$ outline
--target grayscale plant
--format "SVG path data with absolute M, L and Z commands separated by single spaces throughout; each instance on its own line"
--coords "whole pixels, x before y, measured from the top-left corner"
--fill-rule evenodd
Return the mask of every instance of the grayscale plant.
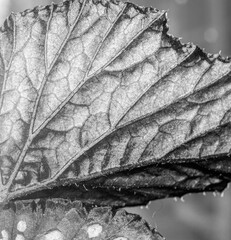
M 119 207 L 147 204 L 151 200 L 172 197 L 180 197 L 188 193 L 211 191 L 223 191 L 231 179 L 231 164 L 230 157 L 231 129 L 230 125 L 231 107 L 230 59 L 215 55 L 207 54 L 193 44 L 184 44 L 178 39 L 168 34 L 166 12 L 151 8 L 139 7 L 133 4 L 107 0 L 70 0 L 58 5 L 54 4 L 11 15 L 0 30 L 0 170 L 1 174 L 0 189 L 0 200 L 2 207 L 0 229 L 3 239 L 14 239 L 18 231 L 27 231 L 25 239 L 85 239 L 89 238 L 122 240 L 131 239 L 163 239 L 138 218 L 115 209 Z M 84 212 L 79 218 L 77 211 Z M 94 205 L 99 207 L 85 210 Z M 76 218 L 79 225 L 73 225 Z M 20 224 L 16 231 L 15 224 Z

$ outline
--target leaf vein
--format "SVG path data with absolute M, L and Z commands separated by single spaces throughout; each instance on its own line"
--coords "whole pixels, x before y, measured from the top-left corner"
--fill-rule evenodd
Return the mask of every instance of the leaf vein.
M 40 90 L 39 88 L 39 93 L 37 97 L 33 111 L 30 125 L 30 129 L 29 136 L 24 146 L 12 173 L 10 177 L 6 186 L 7 189 L 9 189 L 13 183 L 13 182 L 17 175 L 18 171 L 20 168 L 25 156 L 30 144 L 32 141 L 35 135 L 36 134 L 32 134 L 32 131 L 35 120 L 35 117 L 38 109 L 38 105 L 46 82 L 47 76 L 49 75 L 49 71 L 46 76 L 44 78 L 41 85 Z M 83 0 L 85 1 L 82 3 L 81 9 L 78 15 L 77 16 L 72 28 L 67 36 L 64 40 L 63 44 L 62 44 L 61 48 L 63 48 L 67 42 L 68 39 L 77 23 L 83 11 L 85 4 L 87 0 Z M 54 65 L 58 58 L 59 54 L 57 54 L 55 60 L 54 58 L 53 65 Z M 53 67 L 49 68 L 52 69 L 52 68 Z
M 114 129 L 111 129 L 106 132 L 89 145 L 85 147 L 77 154 L 76 154 L 70 159 L 67 162 L 60 170 L 60 171 L 55 174 L 52 178 L 55 179 L 57 179 L 73 162 L 80 157 L 86 152 L 88 151 L 105 138 L 114 133 L 118 128 Z M 164 106 L 156 112 L 147 114 L 139 118 L 137 118 L 133 121 L 126 123 L 126 125 L 119 126 L 121 127 L 119 128 L 123 128 L 134 123 L 135 122 L 142 120 L 155 114 L 165 109 L 171 105 L 176 103 L 191 95 L 193 93 L 191 92 L 188 94 L 183 96 L 170 104 Z M 205 86 L 193 92 L 194 93 L 198 92 L 204 89 L 209 86 Z M 228 72 L 223 74 L 219 79 L 221 79 L 231 72 L 229 70 Z
M 160 82 L 161 79 L 167 76 L 170 72 L 174 71 L 177 67 L 194 53 L 195 48 L 194 47 L 193 51 L 192 51 L 185 56 L 179 64 L 177 64 L 170 69 L 162 76 L 160 76 L 154 84 L 152 84 L 148 85 L 146 89 L 136 98 L 138 99 L 135 99 L 129 107 L 129 108 L 126 109 L 124 113 L 123 112 L 117 121 L 114 126 L 116 128 L 126 115 L 146 93 L 153 87 Z
M 2 90 L 0 94 L 0 112 L 1 112 L 3 101 L 3 97 L 6 84 L 6 82 L 9 72 L 9 70 L 11 66 L 13 59 L 14 52 L 16 47 L 16 24 L 15 15 L 13 14 L 10 16 L 12 17 L 13 25 L 13 45 L 8 66 L 4 66 L 6 67 L 4 73 L 4 77 L 3 81 Z

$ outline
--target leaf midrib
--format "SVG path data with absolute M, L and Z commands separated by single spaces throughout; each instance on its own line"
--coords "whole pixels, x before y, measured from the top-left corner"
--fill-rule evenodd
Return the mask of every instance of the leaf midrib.
M 26 189 L 24 188 L 16 190 L 14 192 L 9 194 L 9 199 L 13 199 L 20 196 L 24 195 L 24 196 L 28 193 L 32 193 L 38 190 L 42 190 L 46 188 L 51 188 L 54 184 L 54 180 L 57 178 L 51 178 L 49 179 L 44 181 L 38 184 L 38 183 L 26 187 Z M 153 156 L 148 159 L 143 163 L 130 164 L 128 165 L 123 167 L 123 170 L 127 170 L 131 168 L 131 164 L 133 167 L 148 166 L 153 162 Z M 82 181 L 86 181 L 92 178 L 93 177 L 98 177 L 105 176 L 109 171 L 107 170 L 106 172 L 102 173 L 100 172 L 92 174 L 82 179 Z M 204 157 L 202 158 L 204 159 L 208 159 L 209 157 L 213 158 L 214 157 L 218 157 L 227 156 L 224 154 L 215 154 Z M 217 129 L 217 127 L 215 127 L 203 133 L 203 136 Z M 197 135 L 190 139 L 185 143 L 195 140 L 202 135 Z M 116 168 L 114 169 L 110 169 L 110 173 L 116 173 L 120 169 Z M 187 161 L 184 159 L 180 159 L 182 160 L 177 160 L 177 163 L 184 163 Z M 220 125 L 220 128 L 227 125 L 227 123 Z M 197 159 L 192 159 L 193 162 L 197 162 L 199 160 Z M 168 153 L 167 154 L 160 158 L 162 159 L 166 158 L 165 157 Z M 167 164 L 170 160 L 166 159 L 165 159 Z M 69 185 L 71 184 L 70 180 L 67 184 Z M 72 184 L 73 183 L 77 183 L 73 180 Z M 178 147 L 180 146 L 176 146 L 176 148 Z M 171 150 L 170 153 L 172 152 Z M 175 159 L 174 162 L 176 161 Z

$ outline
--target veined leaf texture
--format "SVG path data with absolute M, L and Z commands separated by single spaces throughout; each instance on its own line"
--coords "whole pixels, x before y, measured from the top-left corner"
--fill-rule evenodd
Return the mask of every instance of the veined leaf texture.
M 19 239 L 24 240 L 28 239 L 43 240 L 84 240 L 88 239 L 113 240 L 127 240 L 131 239 L 150 240 L 163 240 L 162 236 L 153 230 L 137 215 L 125 213 L 125 210 L 114 211 L 109 207 L 100 207 L 89 210 L 83 207 L 80 202 L 75 202 L 63 201 L 59 199 L 54 199 L 46 202 L 38 201 L 27 201 L 17 202 L 13 205 L 6 206 L 5 209 L 0 212 L 0 231 L 4 240 L 9 239 Z
M 223 190 L 231 178 L 231 162 L 229 157 L 231 142 L 231 105 L 230 60 L 222 58 L 218 55 L 208 55 L 193 44 L 183 44 L 176 38 L 168 34 L 166 13 L 155 9 L 138 7 L 131 3 L 101 0 L 71 0 L 58 5 L 40 7 L 10 16 L 0 31 L 0 170 L 1 174 L 0 193 L 0 201 L 4 203 L 16 198 L 58 197 L 78 199 L 87 203 L 101 205 L 122 206 L 143 204 L 150 200 L 172 196 L 180 196 L 189 192 L 193 192 Z

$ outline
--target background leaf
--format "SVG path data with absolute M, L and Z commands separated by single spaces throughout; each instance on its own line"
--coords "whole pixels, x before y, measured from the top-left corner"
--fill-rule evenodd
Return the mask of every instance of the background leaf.
M 79 202 L 63 201 L 59 199 L 54 199 L 46 202 L 40 201 L 27 201 L 17 202 L 13 205 L 6 206 L 3 210 L 0 211 L 0 229 L 3 239 L 13 239 L 17 238 L 28 239 L 62 239 L 67 240 L 76 239 L 104 239 L 123 240 L 132 239 L 159 240 L 163 239 L 161 235 L 149 227 L 147 223 L 142 220 L 138 215 L 126 213 L 124 210 L 113 211 L 110 207 L 101 207 L 88 210 Z

